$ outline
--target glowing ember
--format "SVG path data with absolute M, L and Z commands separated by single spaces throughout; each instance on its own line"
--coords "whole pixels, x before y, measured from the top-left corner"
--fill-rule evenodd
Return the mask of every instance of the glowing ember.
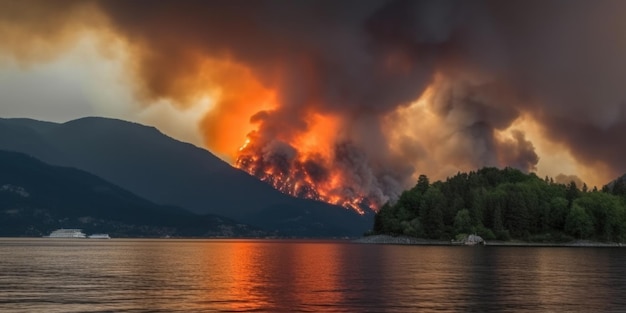
M 244 143 L 239 149 L 239 151 L 243 151 L 249 144 L 250 142 L 249 138 L 246 138 L 246 139 Z
M 363 192 L 356 190 L 346 181 L 345 174 L 339 168 L 326 166 L 329 161 L 317 153 L 306 154 L 306 151 L 297 151 L 291 146 L 281 142 L 262 146 L 256 144 L 253 132 L 247 139 L 239 151 L 235 166 L 257 177 L 282 192 L 296 197 L 321 201 L 351 209 L 364 214 L 364 208 L 375 210 L 381 205 L 374 200 L 367 196 Z

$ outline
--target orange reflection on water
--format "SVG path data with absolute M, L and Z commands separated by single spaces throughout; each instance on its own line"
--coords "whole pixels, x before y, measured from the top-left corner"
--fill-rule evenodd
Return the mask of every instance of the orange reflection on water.
M 294 296 L 298 302 L 310 305 L 323 305 L 329 303 L 341 303 L 342 294 L 338 291 L 341 287 L 338 279 L 341 266 L 338 262 L 342 259 L 339 255 L 341 246 L 337 245 L 330 245 L 322 243 L 313 243 L 305 245 L 294 245 L 291 251 L 294 253 L 292 273 L 293 281 L 297 291 Z
M 593 312 L 624 311 L 626 304 L 623 295 L 626 288 L 624 273 L 626 256 L 622 249 L 499 247 L 446 247 L 361 245 L 339 242 L 236 240 L 131 240 L 116 239 L 103 241 L 32 239 L 0 239 L 0 312 L 80 312 L 91 311 L 114 312 L 222 312 L 245 311 L 270 312 L 420 312 L 427 311 L 450 312 Z
M 277 309 L 288 307 L 292 308 L 325 306 L 330 303 L 340 303 L 342 299 L 340 276 L 342 253 L 340 245 L 317 242 L 227 241 L 229 244 L 209 243 L 204 250 L 203 289 L 209 291 L 200 302 L 227 310 L 238 311 Z M 214 299 L 221 299 L 220 303 L 211 303 Z

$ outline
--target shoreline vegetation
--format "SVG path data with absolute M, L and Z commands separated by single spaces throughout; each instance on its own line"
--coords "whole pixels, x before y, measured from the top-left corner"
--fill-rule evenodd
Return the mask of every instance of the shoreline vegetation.
M 369 235 L 353 240 L 354 243 L 371 244 L 402 245 L 431 246 L 470 246 L 461 241 L 449 241 L 418 238 L 407 236 L 375 235 Z M 478 244 L 474 246 L 514 247 L 616 247 L 626 247 L 626 245 L 619 243 L 600 242 L 585 240 L 576 240 L 568 242 L 555 242 L 551 243 L 541 242 L 509 241 L 504 241 L 494 240 L 492 241 L 485 241 L 484 244 Z
M 421 174 L 414 187 L 403 192 L 395 203 L 387 203 L 376 213 L 373 229 L 356 242 L 435 245 L 473 245 L 486 243 L 491 246 L 561 246 L 620 247 L 626 242 L 626 174 L 601 188 L 589 188 L 584 183 L 581 188 L 573 181 L 567 184 L 554 181 L 551 177 L 540 178 L 534 173 L 524 173 L 514 168 L 484 168 L 470 173 L 459 173 L 442 181 L 430 182 L 427 176 Z

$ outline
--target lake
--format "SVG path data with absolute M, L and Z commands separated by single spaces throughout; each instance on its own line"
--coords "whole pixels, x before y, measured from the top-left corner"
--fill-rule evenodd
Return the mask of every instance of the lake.
M 626 249 L 614 248 L 479 247 L 449 246 L 411 246 L 358 244 L 345 241 L 233 240 L 148 240 L 114 239 L 110 240 L 26 239 L 0 238 L 0 312 L 429 312 L 537 312 L 593 312 L 626 311 Z

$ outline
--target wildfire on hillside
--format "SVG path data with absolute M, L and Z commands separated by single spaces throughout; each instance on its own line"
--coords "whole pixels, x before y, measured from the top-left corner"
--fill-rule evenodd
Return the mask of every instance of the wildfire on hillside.
M 626 146 L 613 135 L 626 133 L 625 94 L 623 83 L 626 79 L 626 36 L 611 36 L 625 25 L 626 1 L 607 1 L 591 6 L 585 1 L 296 1 L 257 0 L 241 5 L 239 1 L 144 1 L 0 1 L 0 52 L 26 65 L 51 59 L 83 38 L 96 39 L 107 58 L 115 54 L 107 47 L 119 44 L 130 80 L 140 102 L 190 112 L 203 114 L 197 127 L 204 140 L 204 146 L 225 160 L 288 194 L 332 203 L 362 212 L 394 201 L 423 174 L 435 179 L 486 166 L 511 167 L 553 175 L 571 172 L 605 182 L 626 170 Z M 169 124 L 173 119 L 167 114 L 161 114 L 162 124 Z
M 368 196 L 364 190 L 358 190 L 359 185 L 350 181 L 349 172 L 342 169 L 341 164 L 346 164 L 346 159 L 351 148 L 348 143 L 329 144 L 334 139 L 337 124 L 329 119 L 318 118 L 314 118 L 318 123 L 303 135 L 293 138 L 293 144 L 275 138 L 268 142 L 264 142 L 257 132 L 251 132 L 240 149 L 235 162 L 235 166 L 271 185 L 279 191 L 296 197 L 321 201 L 351 209 L 363 214 L 365 209 L 377 210 L 381 204 L 373 197 Z

